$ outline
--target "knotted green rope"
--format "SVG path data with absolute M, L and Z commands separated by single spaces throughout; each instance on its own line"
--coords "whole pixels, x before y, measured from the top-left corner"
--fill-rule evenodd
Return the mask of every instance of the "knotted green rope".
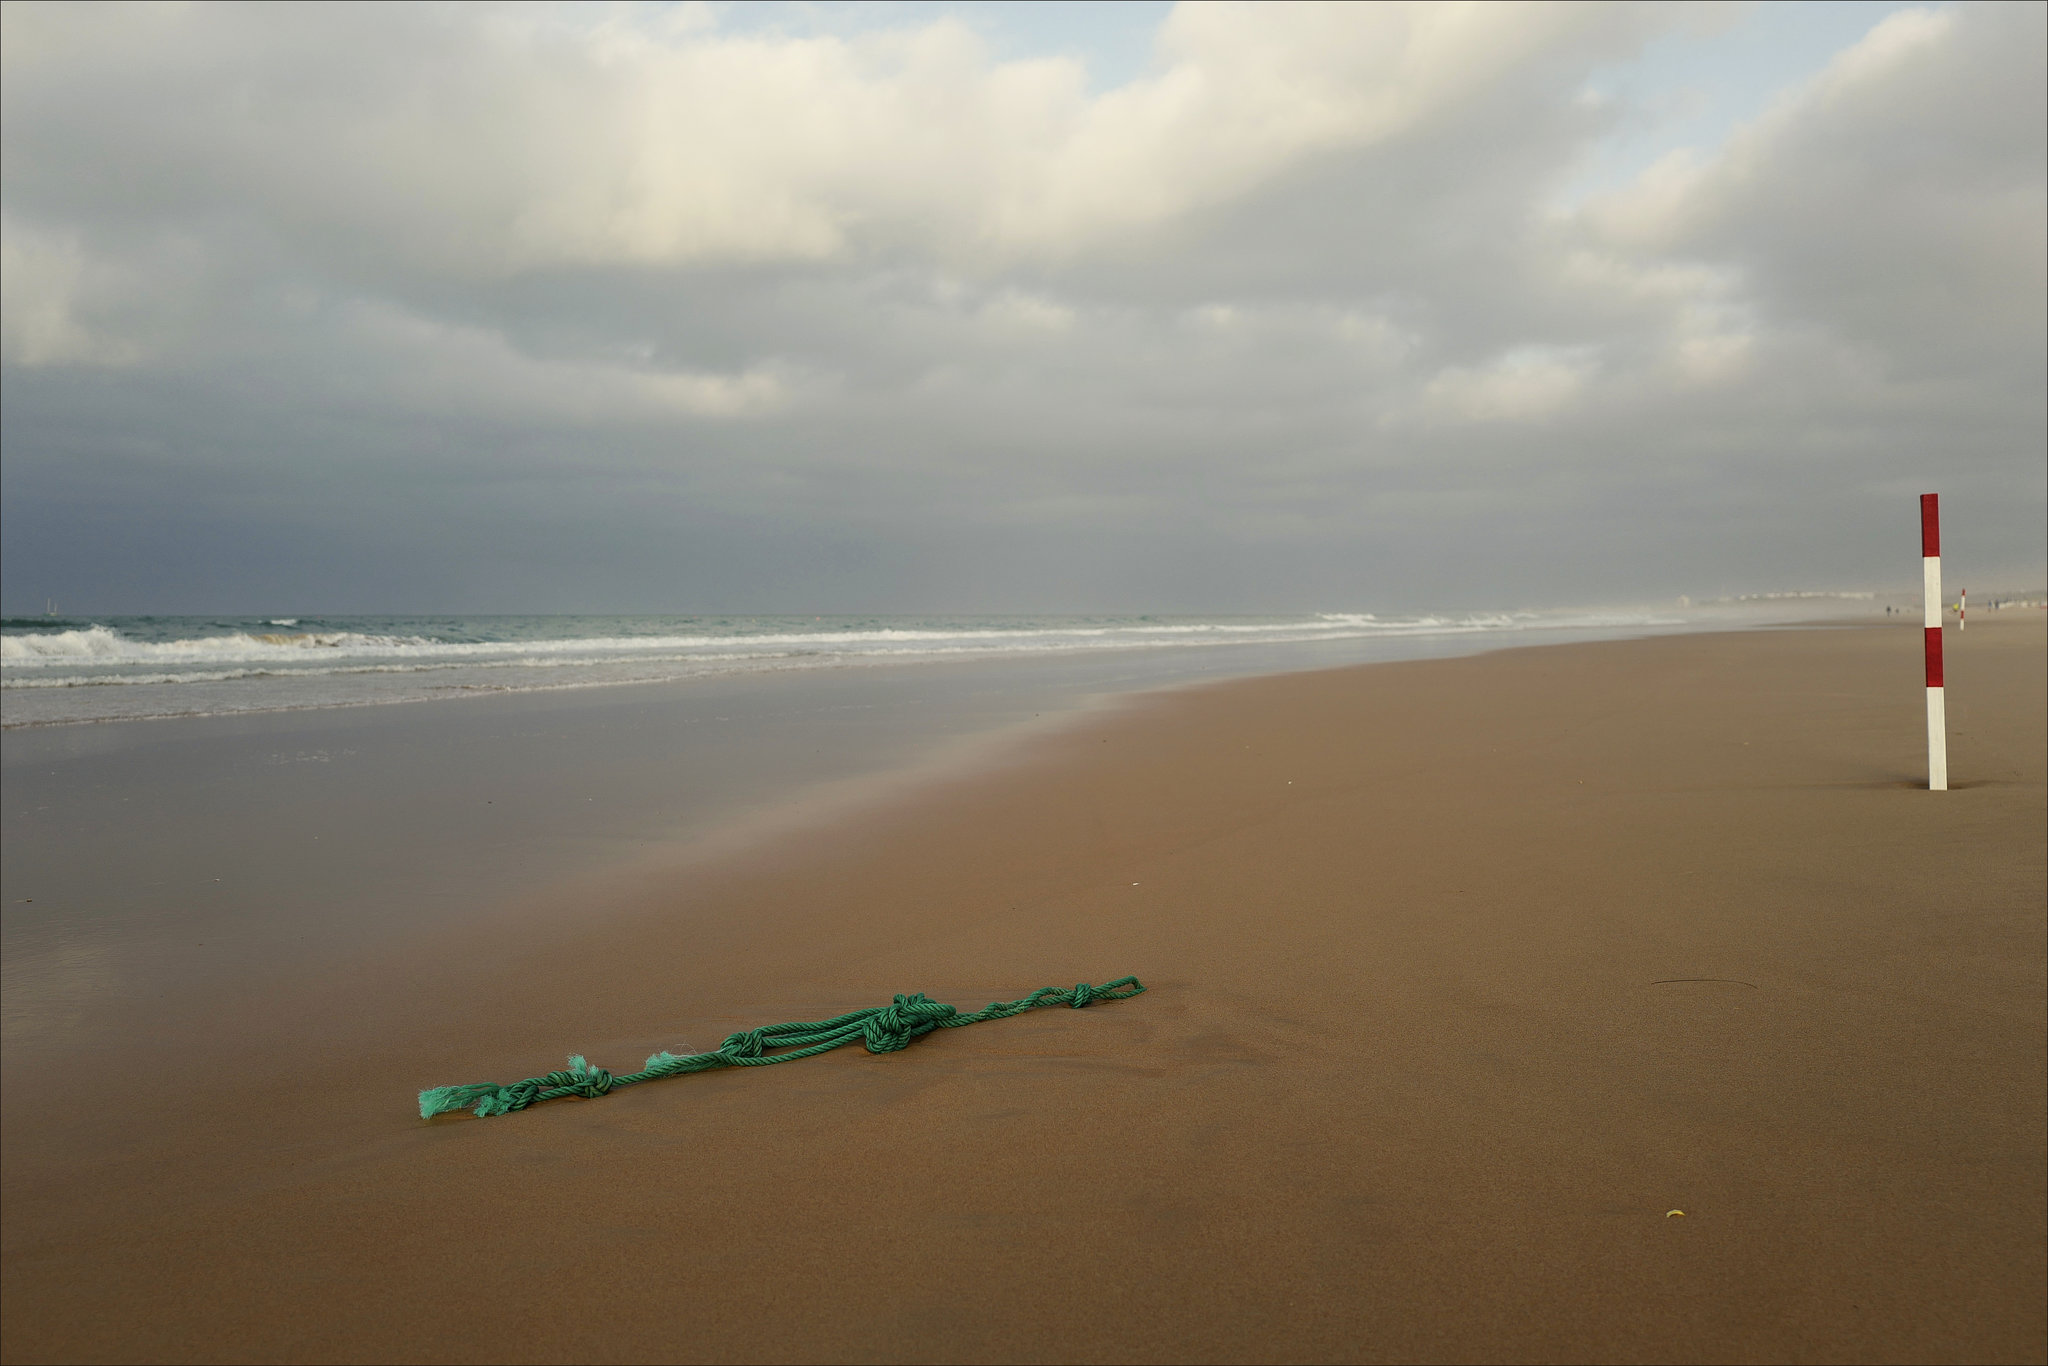
M 734 1033 L 713 1052 L 679 1055 L 663 1051 L 649 1057 L 642 1071 L 617 1076 L 573 1054 L 567 1068 L 504 1086 L 485 1083 L 430 1088 L 419 1093 L 421 1118 L 471 1107 L 479 1118 L 509 1113 L 539 1102 L 573 1095 L 596 1099 L 617 1088 L 677 1075 L 733 1067 L 766 1066 L 814 1056 L 860 1039 L 873 1054 L 902 1050 L 913 1040 L 936 1029 L 952 1028 L 1013 1016 L 1042 1006 L 1063 1004 L 1077 1009 L 1099 1000 L 1123 1000 L 1147 990 L 1133 975 L 1097 987 L 1082 983 L 1070 989 L 1045 987 L 1018 1001 L 993 1003 L 970 1015 L 920 994 L 896 995 L 891 1005 L 854 1011 L 822 1021 L 787 1023 Z M 769 1049 L 793 1050 L 769 1055 Z

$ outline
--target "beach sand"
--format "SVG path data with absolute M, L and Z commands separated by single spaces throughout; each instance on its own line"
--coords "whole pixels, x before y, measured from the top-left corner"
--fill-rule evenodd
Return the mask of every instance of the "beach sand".
M 11 1060 L 5 1088 L 5 1360 L 1325 1360 L 2030 1361 L 2047 1357 L 2048 1090 L 2048 635 L 2035 612 L 1948 632 L 1952 792 L 1925 792 L 1918 629 L 1898 626 L 1673 637 L 1277 676 L 1147 696 L 955 775 L 714 859 L 634 870 L 487 929 L 224 1003 L 214 1019 L 87 1060 Z M 680 1078 L 488 1120 L 415 1118 L 418 1087 L 545 1072 L 572 1050 L 624 1072 L 655 1048 L 708 1048 L 734 1029 L 879 1004 L 912 990 L 963 1006 L 1130 972 L 1151 988 L 1136 999 L 943 1031 L 883 1057 L 852 1049 L 782 1067 Z

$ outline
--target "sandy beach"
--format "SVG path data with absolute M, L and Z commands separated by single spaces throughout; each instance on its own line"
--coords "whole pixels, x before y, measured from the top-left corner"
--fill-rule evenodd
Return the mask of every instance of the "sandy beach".
M 554 889 L 495 925 L 471 924 L 315 974 L 266 970 L 174 1030 L 138 1029 L 121 1047 L 8 1053 L 4 1157 L 4 1356 L 7 1361 L 1305 1361 L 2036 1361 L 2048 1356 L 2048 935 L 2048 632 L 2035 611 L 1948 632 L 1952 792 L 1925 792 L 1917 625 L 1677 636 L 1289 674 L 1146 695 L 941 778 L 735 846 Z M 853 1048 L 783 1067 L 680 1078 L 491 1119 L 416 1117 L 421 1086 L 534 1076 L 576 1051 L 618 1072 L 751 1026 L 831 1015 L 916 990 L 963 1007 L 1128 973 L 1151 988 L 1137 999 L 946 1030 L 882 1057 Z

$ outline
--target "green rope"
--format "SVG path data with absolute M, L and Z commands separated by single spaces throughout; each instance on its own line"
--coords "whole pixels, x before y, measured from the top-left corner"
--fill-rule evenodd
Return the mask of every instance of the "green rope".
M 1070 989 L 1045 987 L 1018 1001 L 992 1003 L 974 1014 L 962 1014 L 950 1005 L 930 1000 L 923 994 L 897 995 L 891 1005 L 854 1011 L 822 1021 L 786 1023 L 732 1034 L 714 1052 L 678 1055 L 662 1051 L 649 1057 L 642 1071 L 617 1076 L 573 1054 L 567 1068 L 504 1086 L 485 1083 L 431 1088 L 419 1093 L 421 1118 L 471 1107 L 479 1118 L 503 1114 L 543 1101 L 574 1095 L 594 1099 L 618 1088 L 667 1077 L 728 1067 L 766 1066 L 814 1056 L 860 1039 L 873 1054 L 902 1050 L 913 1040 L 936 1029 L 953 1028 L 1013 1016 L 1042 1006 L 1063 1004 L 1077 1009 L 1099 1000 L 1123 1000 L 1147 990 L 1133 975 L 1097 987 L 1082 983 Z M 771 1048 L 793 1050 L 770 1055 Z

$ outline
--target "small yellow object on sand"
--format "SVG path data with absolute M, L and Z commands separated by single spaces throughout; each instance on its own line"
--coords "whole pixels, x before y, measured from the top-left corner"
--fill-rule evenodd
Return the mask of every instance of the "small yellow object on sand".
M 1667 1210 L 1666 1218 L 1677 1217 L 1685 1217 L 1685 1211 L 1678 1209 Z

